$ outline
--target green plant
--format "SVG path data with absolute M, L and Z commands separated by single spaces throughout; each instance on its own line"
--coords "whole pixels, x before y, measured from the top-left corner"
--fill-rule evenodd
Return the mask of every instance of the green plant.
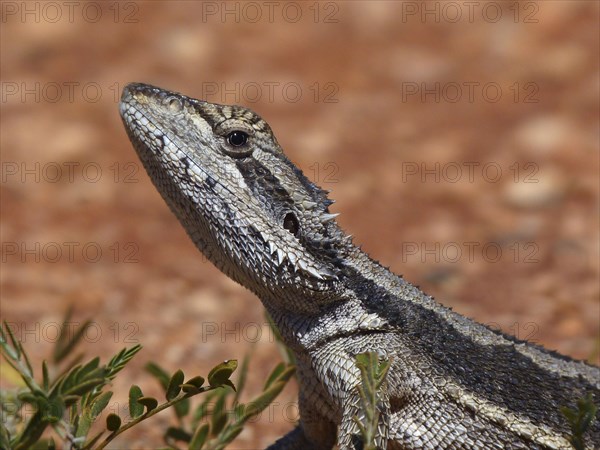
M 3 419 L 0 425 L 0 446 L 17 450 L 32 448 L 32 446 L 54 448 L 54 438 L 40 439 L 49 426 L 62 441 L 69 442 L 72 448 L 90 448 L 85 442 L 91 424 L 108 404 L 113 392 L 103 390 L 134 356 L 142 347 L 138 345 L 123 349 L 106 364 L 101 366 L 98 356 L 81 365 L 82 355 L 77 355 L 71 358 L 70 362 L 65 362 L 83 335 L 90 322 L 86 322 L 69 337 L 67 331 L 71 313 L 69 311 L 61 329 L 61 333 L 57 341 L 51 362 L 43 361 L 40 382 L 35 379 L 31 362 L 21 343 L 16 339 L 9 325 L 5 321 L 0 330 L 0 349 L 5 360 L 20 377 L 25 386 L 13 392 L 2 391 L 2 401 Z M 24 411 L 28 405 L 31 411 Z M 64 367 L 60 369 L 61 362 Z
M 364 450 L 373 450 L 377 449 L 376 441 L 382 403 L 386 400 L 381 396 L 387 389 L 383 389 L 387 374 L 391 364 L 389 360 L 381 360 L 377 354 L 373 352 L 369 352 L 356 355 L 356 364 L 360 371 L 361 375 L 361 383 L 357 387 L 361 401 L 361 410 L 362 420 L 357 416 L 353 417 L 360 431 L 362 438 Z
M 166 402 L 160 403 L 156 398 L 145 396 L 139 386 L 131 386 L 129 393 L 129 417 L 127 421 L 114 413 L 108 414 L 104 428 L 92 434 L 93 425 L 108 405 L 113 394 L 107 387 L 128 362 L 142 349 L 140 345 L 123 349 L 102 366 L 98 357 L 81 364 L 83 354 L 74 355 L 74 351 L 91 322 L 87 321 L 73 333 L 66 333 L 71 316 L 71 310 L 66 316 L 50 362 L 42 361 L 40 380 L 36 380 L 30 359 L 22 345 L 6 322 L 0 328 L 0 348 L 2 355 L 13 371 L 12 378 L 22 380 L 22 386 L 16 389 L 0 391 L 0 448 L 17 450 L 56 448 L 55 438 L 62 448 L 82 450 L 100 450 L 122 433 L 164 410 L 171 408 L 175 413 L 179 425 L 167 428 L 164 437 L 168 447 L 178 449 L 177 444 L 183 442 L 190 449 L 222 449 L 238 435 L 247 421 L 261 412 L 281 391 L 294 372 L 294 366 L 281 363 L 273 371 L 265 384 L 263 392 L 250 402 L 243 404 L 239 402 L 239 394 L 244 387 L 247 370 L 247 359 L 244 360 L 236 388 L 230 378 L 237 367 L 237 360 L 226 361 L 213 368 L 206 378 L 195 376 L 185 381 L 184 371 L 178 370 L 171 375 L 155 363 L 149 363 L 146 368 L 161 384 L 165 391 Z M 190 398 L 204 393 L 204 400 L 191 413 Z
M 184 443 L 189 450 L 206 449 L 217 450 L 222 449 L 236 437 L 242 430 L 245 423 L 263 411 L 278 395 L 294 373 L 296 367 L 281 363 L 273 370 L 265 383 L 262 393 L 247 403 L 240 403 L 240 396 L 245 386 L 248 363 L 248 358 L 244 358 L 237 382 L 237 389 L 228 378 L 238 365 L 236 361 L 225 362 L 218 370 L 213 369 L 208 377 L 210 385 L 212 378 L 214 383 L 231 387 L 213 391 L 206 395 L 201 403 L 192 411 L 187 403 L 182 403 L 174 409 L 178 422 L 178 426 L 169 427 L 164 434 L 165 441 L 170 448 L 177 448 L 179 442 Z M 172 383 L 167 381 L 166 374 L 162 368 L 155 363 L 151 363 L 145 368 L 156 377 L 167 394 Z
M 561 411 L 568 421 L 571 429 L 572 434 L 569 440 L 575 449 L 576 450 L 584 450 L 585 446 L 583 436 L 589 428 L 595 418 L 597 409 L 590 393 L 587 397 L 577 400 L 577 409 L 571 409 L 567 407 L 561 407 Z

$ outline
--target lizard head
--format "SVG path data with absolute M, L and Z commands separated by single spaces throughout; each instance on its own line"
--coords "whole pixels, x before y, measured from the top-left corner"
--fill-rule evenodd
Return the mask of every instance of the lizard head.
M 129 84 L 123 92 L 119 109 L 128 135 L 154 184 L 200 250 L 224 273 L 256 293 L 263 299 L 268 298 L 289 310 L 300 312 L 318 312 L 319 306 L 333 299 L 341 268 L 339 254 L 349 243 L 328 210 L 330 203 L 325 192 L 310 181 L 285 156 L 268 124 L 255 113 L 246 108 L 208 103 L 144 84 Z

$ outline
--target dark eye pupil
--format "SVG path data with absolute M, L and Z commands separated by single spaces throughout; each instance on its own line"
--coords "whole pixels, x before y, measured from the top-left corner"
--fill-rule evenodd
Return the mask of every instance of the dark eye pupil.
M 236 147 L 243 146 L 247 141 L 248 135 L 245 133 L 241 131 L 234 131 L 228 134 L 228 141 L 231 145 Z
M 299 223 L 297 219 L 293 213 L 289 213 L 284 217 L 283 226 L 283 227 L 291 233 L 296 236 L 299 230 Z

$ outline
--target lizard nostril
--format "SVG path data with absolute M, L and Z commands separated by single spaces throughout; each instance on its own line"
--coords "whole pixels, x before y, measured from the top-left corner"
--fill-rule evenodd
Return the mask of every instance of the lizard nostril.
M 169 96 L 165 101 L 165 103 L 169 108 L 170 110 L 174 112 L 178 112 L 182 110 L 183 107 L 181 99 L 178 98 L 173 96 Z
M 283 223 L 283 227 L 295 236 L 297 236 L 299 229 L 299 224 L 298 220 L 293 213 L 287 213 L 284 219 Z

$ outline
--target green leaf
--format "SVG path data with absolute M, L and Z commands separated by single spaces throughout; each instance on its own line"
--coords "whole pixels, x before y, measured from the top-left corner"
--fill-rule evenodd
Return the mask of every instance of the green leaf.
M 92 324 L 92 320 L 87 320 L 72 333 L 71 318 L 73 309 L 70 307 L 63 321 L 58 340 L 54 348 L 53 361 L 57 363 L 61 362 L 65 357 L 71 353 L 75 346 L 79 343 L 88 327 Z
M 131 385 L 129 392 L 129 413 L 132 419 L 134 419 L 142 415 L 144 410 L 144 406 L 140 403 L 139 404 L 139 399 L 143 397 L 142 391 L 140 387 L 136 385 Z
M 263 393 L 245 405 L 243 415 L 240 421 L 243 423 L 253 416 L 261 412 L 276 398 L 283 389 L 289 380 L 294 374 L 296 369 L 294 365 L 286 365 L 282 363 L 277 365 L 270 375 L 265 385 Z
M 31 445 L 38 441 L 41 436 L 49 423 L 43 420 L 41 411 L 38 410 L 31 418 L 27 423 L 25 427 L 22 431 L 20 435 L 22 437 L 19 441 L 18 445 L 14 446 L 15 450 L 24 450 L 28 449 Z M 9 446 L 8 448 L 14 448 Z
M 191 424 L 193 429 L 197 428 L 202 420 L 209 415 L 210 411 L 209 406 L 215 397 L 219 396 L 220 392 L 219 390 L 213 390 L 208 392 L 203 396 L 203 400 L 196 408 L 192 416 L 192 420 Z
M 17 394 L 17 397 L 21 402 L 26 403 L 33 405 L 37 405 L 38 404 L 39 396 L 34 395 L 34 394 L 29 391 L 22 391 Z
M 284 371 L 279 375 L 278 380 L 279 381 L 283 381 L 287 382 L 288 381 L 295 375 L 296 371 L 296 365 L 292 364 L 289 364 Z
M 576 450 L 583 450 L 585 447 L 585 441 L 584 436 L 596 415 L 597 407 L 593 402 L 592 394 L 588 394 L 585 398 L 578 399 L 576 409 L 571 409 L 564 406 L 560 408 L 561 411 L 569 423 L 572 435 L 568 439 Z
M 241 420 L 242 423 L 246 421 L 255 415 L 261 412 L 276 398 L 286 385 L 286 381 L 279 381 L 272 383 L 270 387 L 246 405 L 245 406 L 244 414 Z
M 197 388 L 201 388 L 204 383 L 205 379 L 201 376 L 196 376 L 192 378 L 185 383 L 186 384 L 195 386 Z
M 149 362 L 145 367 L 146 372 L 147 371 L 157 379 L 165 391 L 167 390 L 170 378 L 167 372 L 161 367 L 157 364 L 153 362 Z
M 360 432 L 362 438 L 364 449 L 376 449 L 375 441 L 378 431 L 380 423 L 380 410 L 379 405 L 384 401 L 380 389 L 384 382 L 391 364 L 389 360 L 381 359 L 377 353 L 373 352 L 368 352 L 355 356 L 355 362 L 361 373 L 361 382 L 356 387 L 361 401 L 360 418 L 356 415 L 352 417 Z
M 265 317 L 267 320 L 270 328 L 273 333 L 278 349 L 284 360 L 287 364 L 291 365 L 295 365 L 296 361 L 295 356 L 289 347 L 284 343 L 280 333 L 276 325 L 273 321 L 271 317 L 265 309 Z
M 229 379 L 232 374 L 236 369 L 238 364 L 236 360 L 229 360 L 222 363 L 216 366 L 212 369 L 208 375 L 208 382 L 211 387 L 219 387 L 224 385 L 228 385 L 232 387 L 235 392 L 235 387 Z
M 243 417 L 245 409 L 246 409 L 246 405 L 242 403 L 237 403 L 234 408 L 233 415 L 233 416 L 237 422 L 238 421 Z
M 233 425 L 227 428 L 220 438 L 220 441 L 225 444 L 232 442 L 241 432 L 243 429 L 243 425 L 241 424 L 233 424 Z
M 6 449 L 10 448 L 10 435 L 4 423 L 4 421 L 0 421 L 0 448 L 6 448 Z
M 49 385 L 50 385 L 48 368 L 46 360 L 43 360 L 42 365 L 42 373 L 43 377 L 42 384 L 44 390 L 47 391 L 49 390 Z
M 201 450 L 208 436 L 209 432 L 209 425 L 205 423 L 198 427 L 194 433 L 188 447 L 189 450 Z
M 82 411 L 76 433 L 76 437 L 82 437 L 87 435 L 92 424 L 107 406 L 113 394 L 110 390 L 101 394 L 92 402 L 90 406 Z
M 67 310 L 63 318 L 62 324 L 60 328 L 60 333 L 57 341 L 55 345 L 54 352 L 53 362 L 57 364 L 60 360 L 56 356 L 61 353 L 66 346 L 69 340 L 67 330 L 70 330 L 70 324 L 73 313 L 73 305 L 70 305 Z
M 96 367 L 98 363 L 97 358 L 95 358 L 84 366 L 74 366 L 67 374 L 57 381 L 50 394 L 51 396 L 60 393 L 68 395 L 74 395 L 72 394 L 82 395 L 91 390 L 96 386 L 79 393 L 74 391 L 80 391 L 94 380 L 98 384 L 105 384 L 106 369 L 103 367 Z
M 113 379 L 118 372 L 122 370 L 127 363 L 142 349 L 142 345 L 138 344 L 128 349 L 125 348 L 112 358 L 107 365 L 108 374 L 107 372 L 106 378 Z
M 148 413 L 154 409 L 158 406 L 158 400 L 152 397 L 148 397 L 144 396 L 145 397 L 141 397 L 136 401 L 146 407 Z
M 180 369 L 175 372 L 169 381 L 166 392 L 166 398 L 168 402 L 178 396 L 181 391 L 181 384 L 183 384 L 184 378 L 184 372 Z
M 57 391 L 61 386 L 64 382 L 69 373 L 76 367 L 78 367 L 79 363 L 83 358 L 84 355 L 81 353 L 77 355 L 67 364 L 65 366 L 60 373 L 56 376 L 54 381 L 51 386 L 51 393 Z
M 101 385 L 105 383 L 105 378 L 94 378 L 75 385 L 64 391 L 64 395 L 82 395 L 93 390 L 97 386 Z
M 3 327 L 0 327 L 0 346 L 6 361 L 20 376 L 23 381 L 32 392 L 43 392 L 37 384 L 33 378 L 33 374 L 30 362 L 22 346 L 13 333 L 13 331 L 7 322 L 3 321 Z M 12 345 L 7 342 L 9 337 Z M 8 337 L 7 339 L 6 333 L 8 333 Z
M 63 397 L 63 398 L 65 405 L 65 406 L 69 407 L 73 405 L 79 401 L 81 397 L 78 395 L 67 395 Z
M 370 364 L 371 358 L 370 360 L 371 353 L 360 353 L 362 354 L 357 354 L 355 357 L 357 365 L 366 367 Z
M 191 435 L 181 428 L 175 427 L 168 427 L 167 432 L 166 430 L 165 436 L 168 438 L 172 438 L 178 441 L 190 442 L 190 441 L 192 437 Z
M 247 375 L 248 371 L 249 355 L 245 355 L 240 368 L 238 377 L 237 382 L 237 389 L 234 389 L 236 393 L 233 400 L 233 404 L 237 404 L 244 388 L 246 383 Z
M 213 409 L 212 413 L 211 422 L 211 435 L 215 436 L 218 435 L 225 425 L 227 421 L 227 415 L 225 409 L 225 401 L 227 394 L 225 391 L 219 397 L 216 402 Z
M 9 362 L 10 363 L 12 367 L 16 369 L 16 366 L 13 364 L 19 360 L 19 356 L 15 349 L 8 344 L 6 340 L 1 343 L 2 347 L 2 351 L 8 363 Z
M 42 414 L 42 421 L 52 424 L 57 422 L 61 419 L 64 412 L 65 408 L 64 400 L 59 397 L 58 398 L 48 399 L 48 401 L 44 403 L 39 403 L 40 407 L 40 411 Z
M 182 418 L 186 416 L 189 412 L 190 406 L 190 400 L 188 399 L 184 399 L 180 401 L 179 401 L 174 405 L 174 409 L 177 417 L 181 419 Z
M 14 335 L 13 331 L 6 321 L 4 321 L 4 325 L 9 336 L 12 346 L 6 346 L 6 349 L 10 349 L 10 354 L 12 359 L 16 361 L 20 360 L 21 354 L 21 348 L 18 344 L 19 342 Z M 3 332 L 3 343 L 7 342 L 6 337 Z
M 226 380 L 223 384 L 222 386 L 227 386 L 231 387 L 231 388 L 234 392 L 236 391 L 236 387 L 235 386 L 231 380 Z
M 194 392 L 194 393 L 199 391 L 200 389 L 194 385 L 188 384 L 187 383 L 182 385 L 181 386 L 182 391 L 186 394 Z
M 114 392 L 108 391 L 103 393 L 98 397 L 94 400 L 90 407 L 90 413 L 93 421 L 101 414 L 103 410 L 107 407 L 110 400 Z
M 120 428 L 121 424 L 121 418 L 117 415 L 113 413 L 112 413 L 107 416 L 106 422 L 106 426 L 108 430 L 108 431 L 115 432 Z
M 83 378 L 84 378 L 90 374 L 95 373 L 100 373 L 104 372 L 104 369 L 95 370 L 99 368 L 100 357 L 95 357 L 82 367 L 81 368 L 78 374 L 78 377 Z
M 33 369 L 27 354 L 24 349 L 21 342 L 19 340 L 18 345 L 19 349 L 23 357 L 23 359 L 26 365 L 28 370 L 28 374 L 33 377 Z
M 284 372 L 286 365 L 285 363 L 281 362 L 276 366 L 270 374 L 263 388 L 263 391 L 269 388 L 270 385 L 278 378 L 280 374 Z

